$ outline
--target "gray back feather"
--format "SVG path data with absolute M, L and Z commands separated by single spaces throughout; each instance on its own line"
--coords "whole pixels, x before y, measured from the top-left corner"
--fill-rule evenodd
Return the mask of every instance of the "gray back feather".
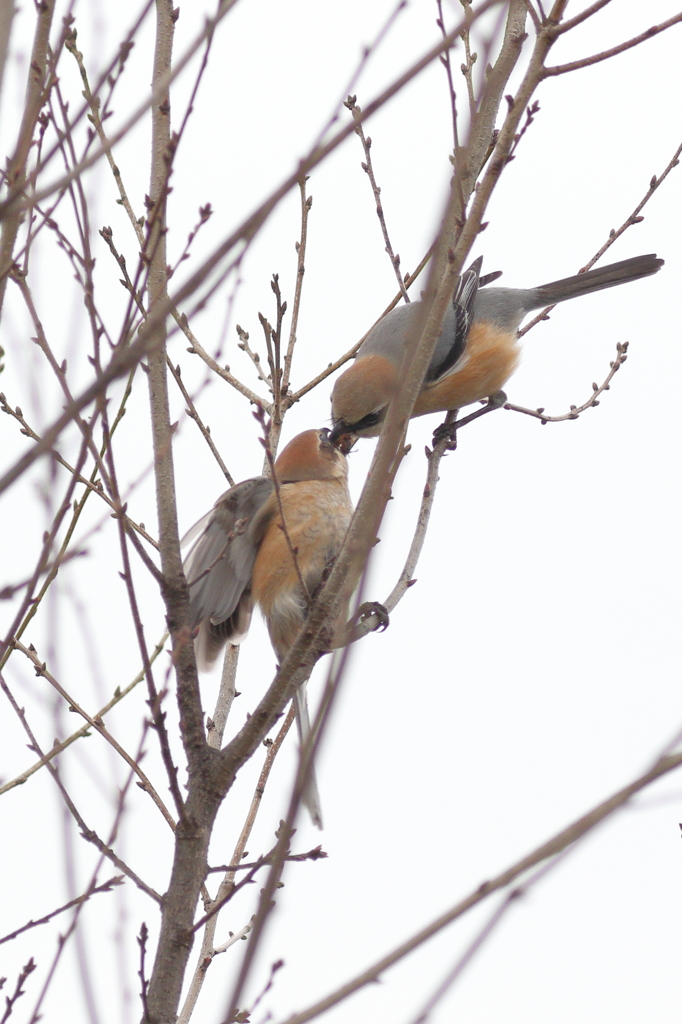
M 474 312 L 474 321 L 484 321 L 504 332 L 516 332 L 526 314 L 530 311 L 544 304 L 537 301 L 537 290 L 531 289 L 519 289 L 495 287 L 480 289 L 476 297 Z
M 421 300 L 393 309 L 371 331 L 359 351 L 358 358 L 371 355 L 381 355 L 393 360 L 397 357 L 401 359 L 409 342 L 413 340 L 420 324 Z M 444 320 L 427 373 L 429 380 L 435 368 L 443 364 L 452 348 L 456 333 L 457 319 L 455 310 L 451 304 L 447 308 Z
M 473 307 L 473 322 L 485 321 L 502 332 L 516 332 L 525 316 L 532 311 L 552 304 L 648 276 L 657 272 L 665 262 L 652 254 L 626 260 L 531 289 L 483 287 L 476 292 Z M 395 359 L 398 352 L 402 355 L 408 342 L 412 339 L 419 325 L 422 303 L 414 302 L 392 310 L 371 331 L 358 353 L 358 357 L 376 354 Z M 440 366 L 447 366 L 445 373 L 451 373 L 466 350 L 460 352 L 461 342 L 458 332 L 461 328 L 456 309 L 450 304 L 446 313 L 425 380 L 432 380 L 442 375 L 439 371 Z

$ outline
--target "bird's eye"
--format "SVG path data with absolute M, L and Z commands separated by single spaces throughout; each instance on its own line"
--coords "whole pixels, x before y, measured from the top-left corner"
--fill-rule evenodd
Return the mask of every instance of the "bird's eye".
M 353 425 L 353 430 L 358 431 L 373 427 L 379 423 L 382 422 L 385 417 L 386 407 L 382 408 L 382 409 L 371 412 Z

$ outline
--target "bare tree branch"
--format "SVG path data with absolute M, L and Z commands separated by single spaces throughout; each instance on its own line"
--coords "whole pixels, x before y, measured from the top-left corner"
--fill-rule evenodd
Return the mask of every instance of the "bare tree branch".
M 278 752 L 295 718 L 295 711 L 293 705 L 274 741 L 269 745 L 266 757 L 247 816 L 232 857 L 232 865 L 225 869 L 225 873 L 214 899 L 204 907 L 205 913 L 204 917 L 194 925 L 194 930 L 205 926 L 202 942 L 197 964 L 177 1024 L 188 1024 L 200 994 L 207 971 L 217 953 L 225 951 L 225 947 L 215 948 L 214 943 L 219 911 L 235 893 L 235 875 L 238 870 L 252 830 L 270 772 Z M 257 870 L 268 862 L 267 858 L 262 858 L 257 862 L 250 866 L 246 884 L 253 878 Z M 251 928 L 251 923 L 243 930 L 243 938 L 247 935 Z
M 599 397 L 605 391 L 610 389 L 610 384 L 615 374 L 627 359 L 628 342 L 617 343 L 617 352 L 616 359 L 610 363 L 610 371 L 602 385 L 592 384 L 592 395 L 580 406 L 571 405 L 568 413 L 556 416 L 546 415 L 544 408 L 533 410 L 506 402 L 503 408 L 524 414 L 539 419 L 543 426 L 549 422 L 560 422 L 577 419 L 583 412 L 600 404 Z
M 34 647 L 26 647 L 18 641 L 14 641 L 13 647 L 25 655 L 32 664 L 38 677 L 45 678 L 67 703 L 69 710 L 77 713 L 112 746 L 139 779 L 138 785 L 150 796 L 171 828 L 175 830 L 176 824 L 156 790 L 149 779 L 139 766 L 136 760 L 127 753 L 106 728 L 101 720 L 91 717 L 66 691 L 47 668 L 46 663 L 41 661 Z
M 682 22 L 682 12 L 660 24 L 651 27 L 639 35 L 610 49 L 586 58 L 565 64 L 545 68 L 544 77 L 556 76 L 584 68 L 609 59 L 634 47 L 675 25 Z
M 641 215 L 642 210 L 673 169 L 679 165 L 682 148 L 682 144 L 680 144 L 663 172 L 659 177 L 653 176 L 646 193 L 629 216 L 625 220 L 618 229 L 611 229 L 608 239 L 580 271 L 589 270 L 606 252 L 625 231 L 634 225 L 639 223 L 644 219 Z M 526 334 L 538 323 L 549 318 L 548 315 L 556 306 L 548 306 L 542 310 L 519 331 L 518 335 L 519 339 Z
M 356 96 L 349 96 L 345 104 L 354 120 L 358 122 L 355 130 L 361 141 L 365 156 L 365 162 L 361 165 L 369 179 L 375 201 L 376 211 L 380 224 L 385 244 L 385 248 L 396 276 L 401 294 L 406 303 L 411 302 L 400 270 L 400 256 L 395 254 L 389 237 L 383 209 L 383 205 L 380 196 L 381 190 L 378 186 L 375 177 L 371 157 L 371 149 L 372 141 L 371 137 L 365 135 L 361 121 L 362 112 L 356 101 Z
M 297 270 L 291 323 L 287 351 L 285 355 L 281 387 L 283 396 L 288 395 L 294 350 L 297 339 L 298 322 L 305 269 L 305 260 L 307 248 L 308 219 L 312 205 L 312 196 L 306 197 L 306 186 L 307 178 L 302 178 L 299 184 L 301 203 L 301 227 L 300 240 L 296 243 L 297 261 Z
M 38 458 L 52 447 L 60 433 L 73 417 L 103 393 L 107 386 L 137 364 L 158 342 L 159 326 L 185 298 L 194 294 L 212 272 L 239 242 L 249 243 L 257 233 L 284 196 L 297 184 L 298 180 L 321 162 L 343 142 L 354 129 L 352 124 L 342 129 L 328 142 L 313 150 L 299 165 L 294 174 L 290 175 L 204 262 L 200 268 L 180 287 L 173 297 L 158 302 L 134 341 L 124 349 L 117 349 L 109 364 L 98 377 L 63 413 L 44 434 L 42 442 L 16 462 L 0 479 L 0 493 L 7 489 Z M 464 21 L 397 79 L 363 110 L 362 121 L 366 120 L 439 56 L 454 40 L 461 30 Z M 485 0 L 475 14 L 479 17 L 502 0 Z M 199 353 L 205 358 L 203 351 L 198 348 Z M 218 368 L 221 377 L 225 373 Z
M 385 971 L 494 892 L 506 887 L 531 868 L 551 857 L 555 857 L 569 846 L 575 843 L 648 785 L 682 765 L 682 754 L 661 758 L 651 769 L 598 805 L 532 852 L 492 879 L 483 883 L 472 893 L 370 967 L 331 994 L 310 1007 L 287 1018 L 283 1024 L 301 1024 L 314 1019 L 364 986 L 377 981 Z
M 134 882 L 137 887 L 158 903 L 162 902 L 162 897 L 150 887 L 124 862 L 119 858 L 109 846 L 102 841 L 94 830 L 89 829 L 67 792 L 55 768 L 45 756 L 41 750 L 36 738 L 29 725 L 23 709 L 19 707 L 1 673 L 0 676 L 0 688 L 4 692 L 17 716 L 20 720 L 30 740 L 32 749 L 41 757 L 56 784 L 69 811 L 80 828 L 82 837 L 97 848 L 102 855 L 106 857 L 121 871 Z
M 5 180 L 19 194 L 24 188 L 29 153 L 37 120 L 45 98 L 45 91 L 51 86 L 48 54 L 50 30 L 54 13 L 55 0 L 45 0 L 38 7 L 32 53 L 28 67 L 28 81 L 23 115 L 14 152 L 10 159 Z M 16 207 L 3 218 L 0 236 L 0 311 L 2 310 L 8 274 L 12 264 L 14 246 L 22 219 L 22 209 Z
M 111 878 L 104 883 L 93 888 L 89 888 L 86 892 L 40 918 L 36 920 L 32 920 L 14 931 L 0 938 L 0 945 L 12 940 L 24 932 L 47 923 L 55 917 L 74 907 L 79 905 L 90 899 L 93 895 L 111 892 L 113 888 L 123 883 L 123 875 L 118 875 Z
M 55 743 L 50 751 L 46 752 L 36 763 L 12 780 L 0 786 L 0 796 L 11 789 L 23 784 L 36 772 L 61 753 L 77 740 L 89 735 L 90 724 L 88 724 L 70 735 L 67 739 Z M 146 677 L 144 668 L 125 688 L 116 690 L 113 698 L 106 704 L 93 716 L 94 720 L 100 719 L 129 694 Z M 167 633 L 159 642 L 150 656 L 150 661 L 154 662 L 164 649 L 167 638 Z

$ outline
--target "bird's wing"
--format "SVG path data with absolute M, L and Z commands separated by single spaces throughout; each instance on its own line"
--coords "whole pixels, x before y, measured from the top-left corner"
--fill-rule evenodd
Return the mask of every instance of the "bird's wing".
M 194 626 L 207 619 L 215 625 L 228 619 L 236 609 L 244 592 L 249 586 L 259 538 L 254 536 L 253 521 L 274 489 L 273 481 L 263 476 L 241 482 L 221 496 L 212 510 L 189 531 L 183 542 L 196 538 L 184 562 L 184 571 L 189 584 L 192 619 Z
M 458 287 L 453 297 L 451 308 L 447 311 L 442 330 L 437 342 L 426 377 L 426 382 L 433 382 L 445 375 L 462 357 L 466 348 L 466 342 L 473 318 L 475 300 L 478 291 L 482 257 L 480 257 L 461 275 Z

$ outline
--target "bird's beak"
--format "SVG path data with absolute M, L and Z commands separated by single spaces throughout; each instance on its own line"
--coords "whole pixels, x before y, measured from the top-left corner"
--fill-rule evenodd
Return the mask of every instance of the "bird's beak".
M 339 450 L 346 456 L 353 448 L 358 436 L 351 432 L 342 421 L 338 421 L 333 427 L 328 436 L 328 440 Z

